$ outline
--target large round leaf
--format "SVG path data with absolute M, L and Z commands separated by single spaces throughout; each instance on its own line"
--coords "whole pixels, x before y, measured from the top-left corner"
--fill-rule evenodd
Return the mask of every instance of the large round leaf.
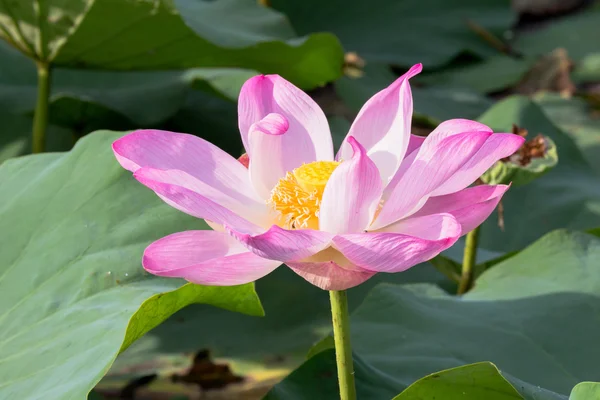
M 589 400 L 596 399 L 600 398 L 600 383 L 594 382 L 582 382 L 575 386 L 572 391 L 570 395 L 569 400 Z
M 475 289 L 465 297 L 471 300 L 481 300 L 494 299 L 501 300 L 516 299 L 533 296 L 539 296 L 562 292 L 574 292 L 600 295 L 600 269 L 595 267 L 600 266 L 600 260 L 593 257 L 600 253 L 600 239 L 583 233 L 570 233 L 559 229 L 543 237 L 516 255 L 496 265 L 481 276 L 477 282 Z
M 507 380 L 503 377 L 498 369 L 491 363 L 482 362 L 474 364 L 453 368 L 434 373 L 422 378 L 411 385 L 392 400 L 433 399 L 438 398 L 448 400 L 481 399 L 492 400 L 511 400 L 523 398 Z
M 600 316 L 600 239 L 587 234 L 557 231 L 547 235 L 521 253 L 497 265 L 483 275 L 472 291 L 462 298 L 451 296 L 430 285 L 412 286 L 378 285 L 351 317 L 352 346 L 359 357 L 357 372 L 359 390 L 372 391 L 374 387 L 384 387 L 379 396 L 366 398 L 386 398 L 391 386 L 400 392 L 418 379 L 435 372 L 469 363 L 492 361 L 526 400 L 547 400 L 564 399 L 578 382 L 595 379 L 600 372 L 597 361 L 600 351 L 596 344 L 600 331 L 597 321 Z M 319 353 L 322 361 L 331 366 L 320 370 L 320 375 L 307 374 L 301 383 L 306 388 L 324 380 L 335 382 L 335 366 L 332 353 Z M 298 376 L 301 369 L 310 364 L 314 368 L 316 355 L 290 377 Z M 375 371 L 373 382 L 367 374 L 360 375 L 367 367 Z M 379 383 L 383 375 L 386 385 Z M 464 399 L 481 399 L 477 396 Z
M 151 192 L 135 181 L 114 159 L 110 145 L 121 133 L 101 131 L 82 139 L 71 153 L 37 155 L 7 161 L 0 168 L 0 244 L 0 377 L 0 397 L 10 399 L 83 399 L 108 369 L 119 352 L 170 315 L 190 303 L 201 302 L 253 315 L 262 315 L 262 309 L 252 285 L 219 288 L 192 285 L 176 279 L 156 278 L 144 272 L 140 262 L 143 249 L 152 241 L 172 232 L 188 229 L 206 229 L 205 224 L 165 205 Z
M 296 38 L 285 17 L 272 10 L 244 0 L 222 0 L 210 2 L 190 0 L 159 0 L 155 1 L 133 0 L 74 0 L 68 1 L 48 0 L 35 2 L 5 1 L 0 3 L 0 36 L 32 58 L 44 60 L 55 65 L 82 68 L 132 70 L 143 70 L 201 67 L 241 67 L 255 69 L 267 73 L 278 73 L 300 85 L 310 87 L 323 84 L 340 76 L 343 59 L 342 49 L 336 38 L 330 34 L 316 34 L 306 38 Z

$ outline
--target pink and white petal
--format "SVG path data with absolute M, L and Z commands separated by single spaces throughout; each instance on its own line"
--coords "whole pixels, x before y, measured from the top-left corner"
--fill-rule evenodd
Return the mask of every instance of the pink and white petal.
M 387 198 L 379 214 L 369 230 L 377 230 L 416 212 L 424 204 L 431 192 L 438 187 L 450 177 L 478 151 L 492 133 L 488 132 L 468 132 L 447 137 L 441 141 L 430 141 L 428 137 L 418 151 L 413 161 L 397 182 L 393 188 L 386 188 Z
M 180 277 L 197 284 L 220 286 L 226 286 L 242 284 L 254 281 L 268 274 L 278 267 L 281 263 L 277 261 L 264 259 L 247 250 L 244 246 L 225 233 L 203 230 L 201 231 L 188 231 L 172 234 L 156 241 L 148 246 L 144 253 L 142 262 L 145 270 L 155 275 L 170 277 Z
M 398 183 L 400 179 L 413 162 L 417 154 L 419 149 L 424 142 L 427 137 L 423 136 L 419 136 L 412 134 L 411 135 L 409 143 L 406 154 L 399 167 L 390 181 L 384 190 L 382 198 L 384 201 L 388 198 L 392 190 Z
M 423 143 L 427 140 L 428 146 L 432 147 L 440 145 L 440 140 L 438 140 L 439 136 L 429 139 L 429 136 L 421 138 L 423 140 L 413 139 L 415 135 L 411 135 L 411 143 L 414 143 L 416 148 L 413 151 L 407 152 L 407 156 L 403 159 L 400 166 L 392 179 L 385 188 L 382 198 L 383 200 L 387 200 L 406 172 L 415 160 Z M 439 130 L 440 134 L 444 134 L 444 132 L 449 132 L 453 124 L 448 124 L 448 129 Z M 474 126 L 480 125 L 485 126 L 476 122 Z M 456 120 L 449 120 L 451 121 L 445 121 L 448 123 Z M 457 120 L 458 121 L 468 121 L 466 120 Z M 440 126 L 444 125 L 446 123 L 442 123 Z
M 391 233 L 404 234 L 428 240 L 439 240 L 446 237 L 460 235 L 459 229 L 461 229 L 460 224 L 454 216 L 448 212 L 440 212 L 438 213 L 411 217 L 401 220 L 376 231 L 376 233 L 386 232 Z
M 265 200 L 269 199 L 271 190 L 284 175 L 289 171 L 288 160 L 290 159 L 289 148 L 286 148 L 290 141 L 294 141 L 294 136 L 283 137 L 289 128 L 289 124 L 287 120 L 282 114 L 270 113 L 258 122 L 251 126 L 249 132 L 249 144 L 252 155 L 250 159 L 249 166 L 250 177 L 253 185 L 257 193 Z
M 174 171 L 161 171 L 148 168 L 141 168 L 133 176 L 143 184 L 152 190 L 164 201 L 171 206 L 194 217 L 206 219 L 218 224 L 231 226 L 240 231 L 247 233 L 257 233 L 263 231 L 260 227 L 237 214 L 233 211 L 219 204 L 213 200 L 193 190 L 176 184 L 164 183 L 161 179 L 166 174 Z M 256 220 L 261 221 L 262 216 L 258 216 Z
M 228 232 L 251 251 L 264 258 L 285 262 L 300 260 L 311 256 L 329 247 L 333 235 L 326 232 L 308 229 L 304 230 L 287 230 L 274 225 L 267 231 L 263 233 L 255 235 L 243 233 L 227 225 L 225 227 Z
M 344 290 L 358 285 L 367 280 L 375 274 L 375 272 L 365 270 L 354 265 L 338 251 L 331 247 L 300 261 L 286 263 L 292 270 L 312 284 L 324 290 Z
M 418 153 L 418 148 L 413 151 L 404 158 L 396 172 L 388 184 L 383 190 L 382 199 L 385 203 L 390 196 L 406 172 L 413 163 Z
M 452 119 L 443 122 L 438 125 L 427 137 L 431 145 L 439 142 L 450 136 L 461 133 L 482 131 L 480 132 L 493 132 L 493 130 L 486 125 L 475 121 L 464 119 Z
M 343 162 L 333 172 L 324 190 L 320 207 L 319 222 L 319 229 L 331 233 L 354 233 L 364 231 L 372 220 L 378 207 L 382 193 L 383 187 L 378 169 L 371 159 L 367 156 L 365 148 L 358 143 L 353 137 L 348 137 L 348 143 L 353 147 L 354 153 L 351 159 Z
M 404 221 L 420 218 L 429 214 L 446 213 L 451 213 L 461 225 L 463 235 L 474 229 L 486 220 L 496 207 L 504 194 L 509 189 L 509 185 L 481 185 L 461 190 L 458 192 L 446 195 L 435 197 L 431 197 L 419 211 Z
M 368 154 L 377 166 L 380 172 L 383 182 L 387 183 L 394 174 L 405 154 L 409 144 L 413 105 L 409 79 L 421 72 L 422 64 L 417 64 L 388 87 L 377 93 L 366 102 L 359 112 L 349 131 L 348 135 L 341 146 L 337 159 L 349 159 L 352 155 L 352 147 L 348 141 L 348 137 L 355 137 L 367 150 Z
M 258 122 L 271 113 L 281 114 L 290 124 L 285 136 L 283 147 L 289 160 L 287 162 L 289 170 L 293 169 L 304 163 L 320 160 L 333 160 L 333 145 L 328 123 L 324 113 L 312 98 L 295 86 L 278 75 L 259 75 L 248 80 L 243 86 L 240 93 L 238 105 L 238 123 L 244 146 L 252 161 L 253 155 L 249 137 L 252 125 Z
M 233 193 L 234 197 L 230 195 L 232 193 L 225 193 L 199 180 L 183 171 L 177 170 L 161 170 L 149 168 L 141 168 L 134 173 L 134 177 L 139 181 L 159 194 L 164 201 L 165 194 L 162 192 L 179 193 L 187 193 L 181 198 L 206 199 L 236 215 L 241 216 L 243 215 L 245 220 L 250 221 L 254 224 L 263 227 L 271 226 L 272 218 L 264 201 L 258 203 L 244 193 Z M 187 213 L 194 212 L 190 215 L 195 215 L 204 211 L 200 209 L 187 209 L 189 211 L 181 210 Z M 183 188 L 196 193 L 200 196 L 193 196 L 182 190 Z M 223 219 L 214 220 L 219 223 L 224 223 Z M 201 208 L 204 200 L 196 205 Z M 172 185 L 175 188 L 165 189 Z M 179 209 L 178 207 L 168 202 L 171 205 Z M 167 185 L 156 185 L 160 183 Z M 210 219 L 210 217 L 200 217 Z M 178 194 L 175 196 L 182 196 Z
M 324 290 L 345 290 L 356 286 L 366 281 L 377 273 L 365 270 L 349 270 L 341 267 L 331 260 L 330 262 L 317 262 L 313 263 L 305 262 L 296 262 L 288 263 L 288 266 L 296 273 L 310 283 Z
M 396 229 L 400 232 L 411 232 L 427 237 L 423 238 L 406 233 L 376 232 L 357 234 L 337 235 L 333 241 L 335 247 L 352 263 L 362 268 L 376 272 L 401 272 L 415 265 L 426 261 L 434 257 L 454 244 L 460 236 L 461 230 L 460 224 L 449 214 L 443 214 L 436 219 L 430 218 L 421 222 L 427 222 L 426 227 L 418 227 L 413 221 L 403 225 L 397 224 Z
M 265 203 L 255 192 L 249 177 L 247 169 L 238 161 L 217 147 L 202 139 L 191 135 L 155 130 L 137 130 L 113 142 L 113 150 L 117 159 L 123 167 L 133 172 L 141 168 L 149 168 L 159 170 L 179 170 L 198 181 L 202 182 L 203 186 L 212 188 L 212 193 L 219 193 L 219 203 L 229 208 L 233 208 L 237 205 L 242 209 L 259 209 Z
M 478 152 L 447 180 L 442 185 L 432 192 L 432 196 L 438 196 L 456 192 L 465 188 L 474 182 L 496 162 L 515 153 L 522 145 L 526 139 L 518 135 L 507 133 L 495 133 L 489 137 L 485 143 Z
M 137 130 L 122 137 L 114 142 L 112 146 L 116 157 L 123 167 L 133 172 L 140 168 L 145 167 L 164 170 L 174 169 L 184 171 L 198 179 L 215 188 L 226 192 L 231 191 L 253 194 L 253 192 L 247 171 L 241 163 L 231 156 L 211 143 L 193 135 L 157 130 Z
M 404 174 L 412 164 L 415 158 L 418 153 L 418 150 L 426 139 L 426 137 L 419 136 L 411 134 L 409 145 L 405 156 L 396 172 L 388 184 L 384 189 L 382 196 L 382 200 L 387 200 L 392 191 L 396 186 Z

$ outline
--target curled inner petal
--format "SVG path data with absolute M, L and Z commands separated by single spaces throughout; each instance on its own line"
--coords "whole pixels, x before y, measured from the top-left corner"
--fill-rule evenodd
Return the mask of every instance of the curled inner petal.
M 273 189 L 268 203 L 279 215 L 279 225 L 288 229 L 298 229 L 303 228 L 318 229 L 319 223 L 319 210 L 324 189 L 331 175 L 340 163 L 332 161 L 318 161 L 303 165 L 286 174 Z

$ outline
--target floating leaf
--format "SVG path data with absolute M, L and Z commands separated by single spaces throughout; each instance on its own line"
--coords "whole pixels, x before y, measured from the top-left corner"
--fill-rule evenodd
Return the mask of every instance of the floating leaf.
M 573 389 L 569 397 L 569 400 L 591 400 L 600 399 L 600 383 L 594 382 L 583 382 L 576 385 Z
M 453 368 L 434 373 L 418 380 L 392 400 L 434 399 L 438 398 L 448 400 L 480 399 L 493 400 L 511 400 L 523 398 L 510 383 L 501 374 L 494 364 L 486 362 L 478 363 Z
M 162 203 L 153 193 L 137 183 L 115 160 L 110 145 L 121 133 L 101 131 L 82 139 L 71 152 L 36 155 L 8 161 L 0 166 L 0 218 L 3 222 L 0 232 L 0 338 L 0 397 L 10 399 L 49 398 L 84 398 L 106 372 L 120 351 L 175 312 L 190 303 L 200 302 L 254 315 L 263 313 L 252 284 L 233 287 L 206 287 L 188 284 L 181 280 L 155 277 L 145 273 L 140 264 L 143 250 L 150 242 L 175 231 L 208 228 L 202 221 L 189 217 Z

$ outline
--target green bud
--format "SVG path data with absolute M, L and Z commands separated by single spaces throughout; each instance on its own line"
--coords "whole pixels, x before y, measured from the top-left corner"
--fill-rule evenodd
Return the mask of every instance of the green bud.
M 550 138 L 540 134 L 531 140 L 524 143 L 522 147 L 514 154 L 497 162 L 487 171 L 481 176 L 481 180 L 485 183 L 494 185 L 499 184 L 508 184 L 512 182 L 513 187 L 527 184 L 543 175 L 555 166 L 558 162 L 558 158 L 556 146 Z M 519 128 L 515 126 L 513 130 L 515 134 L 527 135 L 527 131 Z

